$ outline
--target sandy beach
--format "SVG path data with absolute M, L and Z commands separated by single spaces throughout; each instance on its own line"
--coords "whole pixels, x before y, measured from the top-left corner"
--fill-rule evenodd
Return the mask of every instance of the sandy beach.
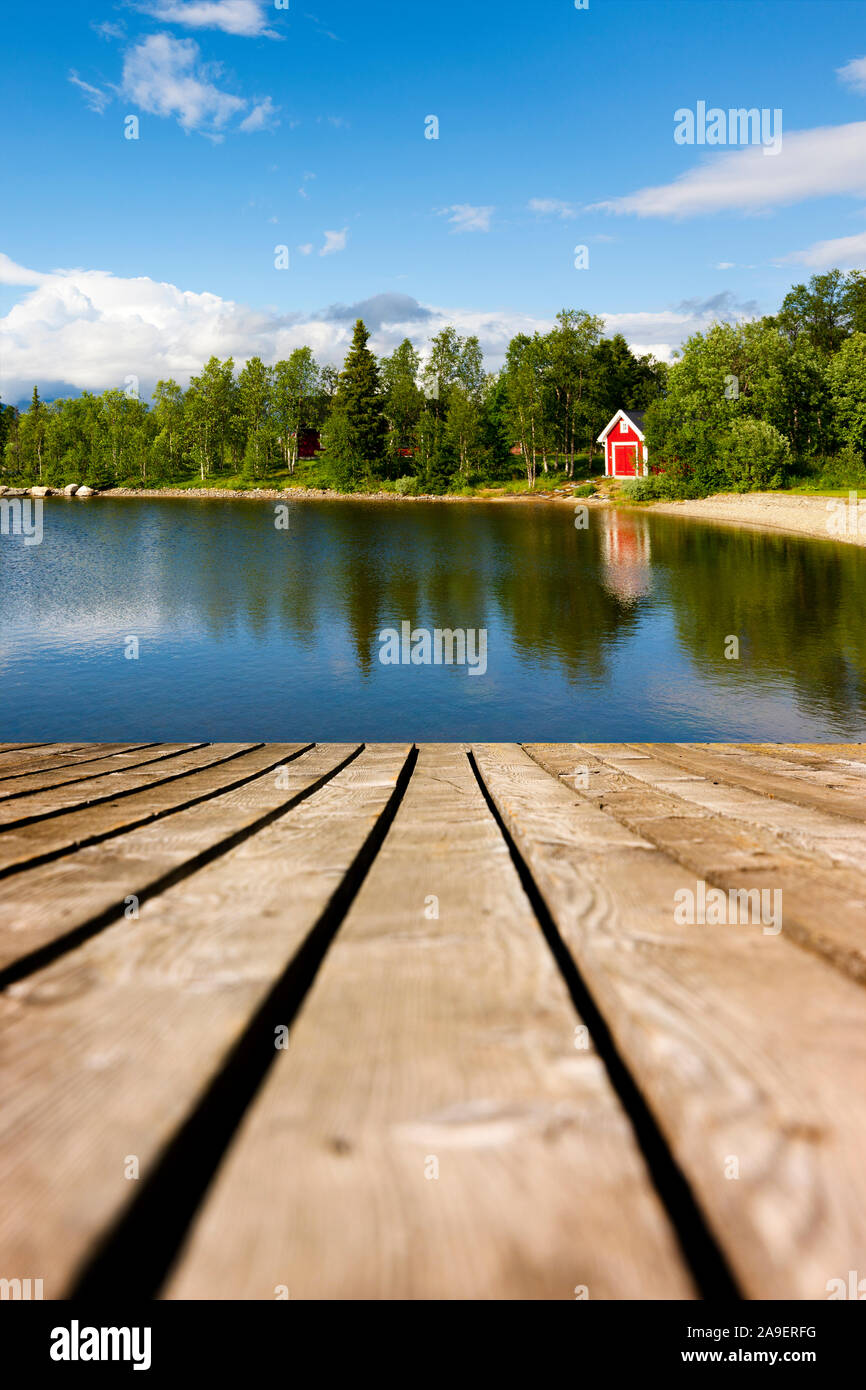
M 755 492 L 738 494 L 720 494 L 704 499 L 652 503 L 641 509 L 673 516 L 686 517 L 723 524 L 774 530 L 866 546 L 866 500 L 852 502 L 842 497 L 811 496 L 787 493 Z

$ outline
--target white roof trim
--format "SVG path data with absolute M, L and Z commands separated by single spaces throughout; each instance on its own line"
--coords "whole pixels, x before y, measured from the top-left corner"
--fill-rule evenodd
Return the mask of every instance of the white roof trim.
M 630 419 L 624 409 L 619 409 L 598 437 L 596 443 L 603 443 L 613 427 L 619 419 L 624 418 L 642 441 L 645 439 L 645 435 L 635 423 Z

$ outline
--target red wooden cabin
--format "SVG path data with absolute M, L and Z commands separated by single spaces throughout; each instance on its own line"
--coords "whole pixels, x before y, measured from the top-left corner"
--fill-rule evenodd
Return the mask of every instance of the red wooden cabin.
M 605 472 L 606 476 L 631 477 L 646 475 L 648 471 L 648 454 L 643 430 L 644 412 L 619 409 L 599 436 L 597 442 L 605 447 Z
M 312 458 L 321 450 L 320 435 L 317 429 L 300 429 L 298 437 L 298 458 Z

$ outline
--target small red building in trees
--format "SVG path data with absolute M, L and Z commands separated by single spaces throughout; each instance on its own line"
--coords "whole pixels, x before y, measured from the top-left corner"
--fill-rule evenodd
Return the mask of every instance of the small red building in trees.
M 630 477 L 646 475 L 648 471 L 648 453 L 643 429 L 644 411 L 619 409 L 599 436 L 597 442 L 605 447 L 605 476 Z

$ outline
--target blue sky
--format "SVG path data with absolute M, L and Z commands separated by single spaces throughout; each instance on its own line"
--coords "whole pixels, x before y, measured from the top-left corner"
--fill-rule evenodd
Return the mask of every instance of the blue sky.
M 38 381 L 49 389 L 103 389 L 136 372 L 147 390 L 160 374 L 184 379 L 211 353 L 273 357 L 309 340 L 322 358 L 340 361 L 359 304 L 384 351 L 409 332 L 420 343 L 447 320 L 479 334 L 492 366 L 513 331 L 545 326 L 563 305 L 600 313 L 637 348 L 668 356 L 684 335 L 719 314 L 735 317 L 773 310 L 790 284 L 832 264 L 866 265 L 866 3 L 856 0 L 595 0 L 579 11 L 572 0 L 444 0 L 418 5 L 381 0 L 291 0 L 288 11 L 263 0 L 151 0 L 120 4 L 92 2 L 9 7 L 4 30 L 3 128 L 6 175 L 0 232 L 0 393 L 9 401 Z M 682 145 L 674 141 L 675 111 L 707 107 L 782 110 L 782 150 Z M 425 140 L 425 116 L 438 117 L 439 139 Z M 139 118 L 139 140 L 123 138 L 128 115 Z M 289 269 L 275 269 L 275 246 L 289 248 Z M 576 245 L 588 246 L 589 268 L 574 268 Z

